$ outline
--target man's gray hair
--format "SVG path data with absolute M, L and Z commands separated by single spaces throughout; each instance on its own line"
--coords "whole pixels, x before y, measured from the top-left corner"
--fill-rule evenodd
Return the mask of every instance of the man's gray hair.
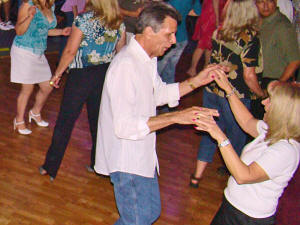
M 137 34 L 142 33 L 145 28 L 150 26 L 153 30 L 154 32 L 158 32 L 160 29 L 166 17 L 170 17 L 178 22 L 180 22 L 181 18 L 180 14 L 177 11 L 177 10 L 170 5 L 166 3 L 162 2 L 153 2 L 147 4 L 140 14 L 136 25 L 136 32 Z

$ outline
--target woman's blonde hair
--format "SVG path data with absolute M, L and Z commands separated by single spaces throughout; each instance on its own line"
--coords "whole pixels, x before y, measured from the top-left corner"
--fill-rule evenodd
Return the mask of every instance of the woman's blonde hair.
M 259 29 L 259 14 L 256 6 L 253 0 L 230 0 L 226 13 L 224 21 L 222 26 L 218 33 L 218 39 L 222 40 L 226 42 L 232 41 L 238 39 L 241 33 L 247 29 L 256 34 Z
M 40 0 L 32 0 L 33 4 L 39 8 L 41 10 L 43 10 L 45 7 L 49 9 L 52 7 L 55 1 L 56 0 L 45 0 L 45 5 L 41 4 Z
M 266 140 L 270 141 L 269 146 L 277 142 L 282 139 L 288 140 L 289 139 L 293 139 L 300 142 L 300 85 L 293 83 L 276 82 L 273 84 L 269 85 L 268 90 L 270 97 L 270 104 L 268 112 L 266 114 L 266 121 L 269 127 L 266 137 Z
M 95 16 L 104 21 L 105 25 L 108 29 L 118 29 L 122 21 L 122 17 L 120 13 L 119 5 L 117 0 L 89 0 L 86 5 L 86 10 L 91 10 L 95 12 Z

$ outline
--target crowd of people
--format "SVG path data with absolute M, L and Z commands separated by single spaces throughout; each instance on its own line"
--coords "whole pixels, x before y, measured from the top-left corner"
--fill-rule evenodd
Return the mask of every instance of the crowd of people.
M 171 0 L 167 1 L 135 0 L 67 0 L 62 8 L 67 20 L 64 28 L 56 28 L 55 0 L 23 0 L 19 8 L 18 17 L 15 25 L 16 35 L 11 48 L 11 82 L 22 84 L 17 100 L 17 111 L 12 125 L 19 134 L 30 135 L 32 131 L 26 126 L 25 119 L 27 104 L 36 83 L 39 87 L 34 103 L 28 114 L 29 122 L 34 121 L 39 127 L 46 127 L 50 124 L 42 118 L 41 112 L 53 88 L 59 88 L 60 80 L 67 70 L 68 75 L 60 108 L 53 133 L 52 141 L 39 172 L 53 181 L 56 177 L 76 121 L 86 103 L 92 143 L 91 160 L 88 171 L 110 176 L 120 217 L 115 225 L 150 225 L 159 218 L 161 207 L 158 180 L 159 168 L 155 145 L 156 131 L 173 124 L 194 125 L 196 129 L 202 132 L 195 171 L 191 174 L 190 186 L 197 189 L 208 164 L 212 161 L 215 152 L 218 148 L 224 160 L 226 170 L 230 175 L 222 204 L 211 223 L 215 225 L 274 224 L 278 200 L 298 167 L 300 158 L 300 85 L 295 79 L 300 63 L 299 44 L 295 27 L 291 22 L 299 22 L 299 13 L 294 12 L 296 19 L 287 17 L 292 1 L 284 0 L 287 5 L 278 0 L 206 0 Z M 198 43 L 192 57 L 187 80 L 175 83 L 176 66 L 188 42 L 185 21 L 187 15 L 199 16 L 193 37 Z M 47 36 L 63 36 L 58 64 L 53 76 L 44 53 L 47 47 Z M 178 111 L 169 109 L 178 106 L 180 98 L 203 85 L 203 107 L 192 107 Z M 2 0 L 0 4 L 4 6 L 5 21 L 0 20 L 0 29 L 15 28 L 9 19 L 9 0 Z M 203 52 L 205 56 L 205 67 L 200 71 L 196 68 Z M 165 113 L 157 113 L 157 107 L 167 105 Z M 293 1 L 296 10 L 300 1 Z

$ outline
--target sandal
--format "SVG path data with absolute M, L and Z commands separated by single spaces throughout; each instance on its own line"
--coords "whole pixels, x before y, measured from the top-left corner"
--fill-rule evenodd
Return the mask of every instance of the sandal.
M 195 174 L 191 174 L 190 179 L 190 185 L 189 183 L 190 187 L 197 188 L 199 187 L 199 183 L 201 179 L 202 178 L 198 178 L 193 175 Z

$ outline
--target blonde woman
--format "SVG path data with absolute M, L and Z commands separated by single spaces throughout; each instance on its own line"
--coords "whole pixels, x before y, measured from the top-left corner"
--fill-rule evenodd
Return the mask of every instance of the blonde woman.
M 125 27 L 122 22 L 117 0 L 88 0 L 86 7 L 86 12 L 80 14 L 76 17 L 72 27 L 72 31 L 55 73 L 50 82 L 55 88 L 59 88 L 59 82 L 65 69 L 69 66 L 70 72 L 66 84 L 60 110 L 54 131 L 51 144 L 48 150 L 45 161 L 40 170 L 41 175 L 49 175 L 51 180 L 55 178 L 61 163 L 75 123 L 80 114 L 84 104 L 86 103 L 92 141 L 91 158 L 90 166 L 87 167 L 89 171 L 93 171 L 95 156 L 95 150 L 97 133 L 99 109 L 103 84 L 104 82 L 106 71 L 116 52 L 120 50 L 126 42 Z
M 259 59 L 260 43 L 257 34 L 259 18 L 257 9 L 253 0 L 230 0 L 227 9 L 223 25 L 214 32 L 212 39 L 212 48 L 211 63 L 224 64 L 230 66 L 229 79 L 231 84 L 235 89 L 237 94 L 245 106 L 249 109 L 250 105 L 252 92 L 261 97 L 265 95 L 264 91 L 260 87 L 257 80 L 255 69 L 259 64 Z M 247 136 L 236 122 L 226 98 L 226 93 L 213 82 L 207 86 L 203 93 L 203 107 L 218 109 L 220 116 L 217 122 L 224 132 L 225 130 L 235 150 L 239 156 L 242 149 L 246 142 Z M 195 172 L 191 175 L 190 186 L 197 188 L 200 180 L 207 165 L 213 160 L 213 156 L 217 146 L 214 140 L 209 135 L 204 134 L 201 140 L 198 153 L 198 158 Z M 226 168 L 220 168 L 219 173 L 226 173 Z
M 34 88 L 34 84 L 39 84 L 39 89 L 36 95 L 35 102 L 32 108 L 29 112 L 29 122 L 35 121 L 38 126 L 44 127 L 48 127 L 48 122 L 42 120 L 41 111 L 52 89 L 49 83 L 51 76 L 50 68 L 44 54 L 47 46 L 47 36 L 68 35 L 70 34 L 70 28 L 60 29 L 54 29 L 56 26 L 56 18 L 54 14 L 54 0 L 47 0 L 33 1 L 29 0 L 21 5 L 18 15 L 18 18 L 15 29 L 17 34 L 14 40 L 11 50 L 11 82 L 17 83 L 21 83 L 22 85 L 17 101 L 17 114 L 13 122 L 14 127 L 20 134 L 27 135 L 32 132 L 25 126 L 24 116 L 27 104 Z
M 275 216 L 278 200 L 299 165 L 300 139 L 300 86 L 295 83 L 286 83 L 275 81 L 269 84 L 268 89 L 269 97 L 261 102 L 265 109 L 264 120 L 256 120 L 240 100 L 239 97 L 224 73 L 217 71 L 215 80 L 228 96 L 228 100 L 232 111 L 238 123 L 245 132 L 255 138 L 252 142 L 245 146 L 240 159 L 228 138 L 219 127 L 213 118 L 209 119 L 200 119 L 197 130 L 207 131 L 218 144 L 220 152 L 231 174 L 224 192 L 225 196 L 221 206 L 211 224 L 213 225 L 236 224 L 242 225 L 257 224 L 265 224 L 270 225 L 275 224 Z

